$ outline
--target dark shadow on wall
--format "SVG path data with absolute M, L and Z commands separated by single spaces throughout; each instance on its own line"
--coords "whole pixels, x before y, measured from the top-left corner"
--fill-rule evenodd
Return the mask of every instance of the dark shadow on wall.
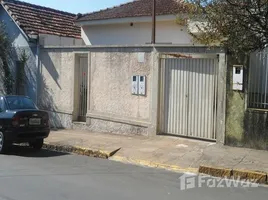
M 25 83 L 27 87 L 26 86 L 26 91 L 29 96 L 33 96 L 37 101 L 37 85 L 38 67 L 36 65 L 36 59 L 35 54 L 36 56 L 37 51 L 37 47 L 35 46 L 30 48 L 32 55 L 34 55 L 34 57 L 31 58 L 25 67 L 25 71 L 26 77 Z
M 56 113 L 57 109 L 54 102 L 53 97 L 49 91 L 49 87 L 46 84 L 43 75 L 38 71 L 38 67 L 36 66 L 35 53 L 36 48 L 31 48 L 25 47 L 27 48 L 13 49 L 12 52 L 12 56 L 9 61 L 9 65 L 13 78 L 13 93 L 11 94 L 16 94 L 16 71 L 17 69 L 16 62 L 19 61 L 20 55 L 20 50 L 26 50 L 29 57 L 28 61 L 25 66 L 25 87 L 24 85 L 25 90 L 24 95 L 26 95 L 33 99 L 37 104 L 40 109 L 44 110 L 49 112 L 50 116 L 50 120 L 52 128 L 64 128 L 64 127 L 61 121 L 60 114 Z M 0 94 L 4 95 L 5 93 L 4 81 L 5 75 L 0 61 Z M 49 74 L 53 75 L 53 79 L 58 78 L 58 73 L 54 74 L 56 70 L 54 65 L 47 67 Z M 51 61 L 44 66 L 49 66 L 53 62 Z
M 244 83 L 244 91 L 233 91 L 232 86 L 233 64 L 237 64 L 240 62 L 229 58 L 228 68 L 227 73 L 227 94 L 226 127 L 226 145 L 241 147 L 251 148 L 255 149 L 268 150 L 268 116 L 267 112 L 256 110 L 249 109 L 245 109 L 245 104 L 247 88 L 247 73 L 244 74 L 245 78 Z
M 7 57 L 6 60 L 8 64 L 9 70 L 11 76 L 7 79 L 6 76 L 6 74 L 2 60 L 0 58 L 0 94 L 2 95 L 6 95 L 8 90 L 9 90 L 9 94 L 15 94 L 15 80 L 16 76 L 15 75 L 16 71 L 16 67 L 15 63 L 17 56 L 16 52 L 11 49 L 11 51 L 10 56 Z M 6 80 L 9 80 L 11 84 L 9 88 L 9 89 L 6 88 L 5 84 Z
M 232 146 L 251 148 L 255 149 L 264 150 L 268 150 L 268 114 L 264 112 L 260 111 L 248 110 L 245 113 L 243 124 L 243 131 L 240 139 L 237 139 L 240 137 L 236 137 L 230 134 L 231 135 L 226 135 L 226 144 Z
M 0 58 L 0 93 L 1 95 L 5 94 L 5 90 L 4 83 L 5 76 L 3 66 L 2 60 Z
M 58 109 L 54 102 L 54 100 L 53 96 L 50 92 L 49 93 L 50 89 L 47 85 L 45 79 L 42 74 L 39 74 L 39 87 L 38 102 L 38 106 L 39 108 L 48 112 L 49 112 L 50 118 L 50 123 L 52 128 L 60 128 L 58 129 L 64 128 L 64 127 L 61 121 L 60 114 L 58 113 L 57 112 Z
M 268 116 L 267 112 L 258 111 L 254 110 L 248 110 L 245 112 L 244 123 L 244 131 L 243 143 L 244 143 L 249 147 L 259 149 L 263 149 L 268 150 Z
M 38 99 L 38 104 L 40 108 L 49 112 L 50 113 L 51 125 L 55 128 L 72 128 L 72 114 L 68 113 L 63 113 L 59 112 L 59 108 L 57 106 L 54 101 L 55 97 L 52 90 L 57 88 L 54 87 L 58 87 L 57 89 L 62 90 L 59 80 L 60 76 L 62 80 L 64 80 L 66 84 L 69 83 L 69 79 L 64 79 L 63 75 L 58 72 L 59 68 L 55 66 L 61 66 L 63 71 L 64 69 L 65 71 L 63 62 L 70 62 L 68 61 L 62 61 L 61 56 L 61 50 L 52 50 L 53 58 L 47 51 L 43 49 L 40 53 L 40 66 L 41 70 L 40 71 L 39 77 L 38 92 L 39 90 Z M 52 80 L 58 85 L 51 88 L 46 79 L 47 75 L 51 82 Z M 64 50 L 64 53 L 74 52 L 71 48 L 67 50 Z M 51 60 L 54 59 L 55 61 Z M 60 97 L 63 98 L 65 97 Z
M 36 103 L 36 99 L 37 95 L 36 96 L 37 88 L 36 86 L 37 80 L 36 81 L 37 76 L 36 55 L 36 47 L 33 43 L 31 47 L 14 47 L 12 50 L 12 57 L 9 62 L 9 65 L 12 72 L 13 80 L 13 94 L 25 95 L 31 97 Z M 19 67 L 23 67 L 24 65 L 24 74 L 23 83 L 20 83 L 20 85 L 17 85 L 18 77 L 18 73 Z M 26 61 L 27 60 L 25 64 L 21 64 L 20 61 L 23 53 L 24 52 L 27 57 Z M 21 87 L 19 91 L 17 87 Z
M 59 80 L 59 76 L 60 76 L 55 66 L 53 61 L 51 59 L 48 53 L 49 52 L 44 52 L 42 53 L 43 55 L 46 59 L 44 59 L 42 60 L 43 64 L 48 72 L 55 82 L 60 89 L 62 89 L 61 86 L 58 81 Z M 61 57 L 57 57 L 57 61 L 60 62 L 61 62 Z
M 50 116 L 50 120 L 52 128 L 63 128 L 63 124 L 61 122 L 60 114 L 57 113 L 57 108 L 55 105 L 53 97 L 49 91 L 50 89 L 46 84 L 45 80 L 42 74 L 39 70 L 36 64 L 36 50 L 37 52 L 36 46 L 33 45 L 31 48 L 27 47 L 24 47 L 13 49 L 13 55 L 12 60 L 10 63 L 10 67 L 12 71 L 14 79 L 14 85 L 16 85 L 16 69 L 17 71 L 16 61 L 20 61 L 20 55 L 23 50 L 25 50 L 28 57 L 27 62 L 25 66 L 25 92 L 24 94 L 28 96 L 34 100 L 39 108 L 48 112 Z M 44 63 L 48 72 L 60 88 L 59 82 L 58 84 L 59 75 L 53 63 L 48 55 L 45 55 L 47 59 L 46 58 L 46 63 Z M 13 89 L 15 95 L 16 88 Z M 41 68 L 41 61 L 40 66 Z M 0 77 L 1 77 L 1 72 Z
M 36 50 L 36 45 L 33 45 L 33 46 L 27 49 L 26 52 L 28 59 L 26 64 L 24 68 L 25 73 L 25 77 L 24 82 L 25 80 L 24 86 L 24 90 L 26 95 L 30 97 L 36 102 L 37 98 L 37 79 L 38 69 L 36 65 L 36 54 L 37 48 Z M 23 47 L 21 50 L 17 50 L 17 54 L 19 53 L 21 54 L 23 49 Z M 17 60 L 19 60 L 21 55 L 17 55 Z M 15 83 L 16 85 L 16 82 Z

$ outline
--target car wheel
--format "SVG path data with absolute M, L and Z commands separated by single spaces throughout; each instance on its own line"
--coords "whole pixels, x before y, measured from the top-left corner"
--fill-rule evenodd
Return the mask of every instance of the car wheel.
M 38 139 L 33 142 L 31 142 L 29 143 L 31 147 L 35 149 L 35 150 L 39 150 L 42 149 L 44 142 L 44 140 L 42 139 Z
M 5 140 L 3 132 L 0 132 L 0 154 L 4 152 L 6 150 L 7 144 Z

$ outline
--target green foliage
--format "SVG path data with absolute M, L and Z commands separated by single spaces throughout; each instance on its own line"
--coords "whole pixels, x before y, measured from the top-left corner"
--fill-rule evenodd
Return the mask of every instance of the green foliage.
M 17 69 L 17 88 L 24 88 L 25 82 L 25 66 L 29 58 L 28 54 L 26 53 L 25 49 L 22 49 L 18 51 L 20 52 L 19 55 L 19 60 L 20 64 Z
M 5 91 L 7 94 L 11 94 L 13 90 L 13 77 L 9 67 L 9 60 L 11 56 L 11 44 L 7 35 L 5 31 L 5 27 L 1 22 L 0 25 L 0 54 L 1 68 L 3 69 L 4 75 L 4 83 Z
M 0 61 L 1 69 L 3 72 L 4 78 L 3 76 L 4 86 L 6 94 L 12 94 L 13 92 L 14 79 L 9 65 L 12 55 L 12 45 L 5 30 L 5 26 L 1 23 L 0 24 Z M 24 49 L 17 49 L 18 58 L 19 60 L 19 64 L 17 69 L 17 73 L 16 88 L 18 91 L 18 88 L 24 88 L 25 80 L 25 66 L 29 57 Z
M 189 14 L 187 18 L 188 20 L 201 22 L 195 26 L 199 30 L 199 34 L 193 35 L 196 41 L 209 45 L 217 44 L 229 49 L 227 50 L 235 55 L 252 53 L 250 52 L 261 50 L 268 44 L 268 0 L 188 0 L 185 4 L 188 8 Z
M 29 55 L 27 54 L 25 49 L 22 49 L 20 50 L 19 61 L 25 65 L 29 58 Z

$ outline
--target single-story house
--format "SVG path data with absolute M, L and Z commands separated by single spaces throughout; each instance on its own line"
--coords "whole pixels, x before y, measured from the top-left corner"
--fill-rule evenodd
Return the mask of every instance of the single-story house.
M 151 42 L 152 18 L 152 0 L 136 0 L 122 5 L 83 15 L 77 14 L 76 24 L 81 26 L 82 31 L 81 36 L 88 47 L 83 54 L 88 60 L 87 64 L 89 73 L 87 110 L 86 114 L 87 120 L 86 126 L 93 130 L 103 130 L 109 132 L 133 133 L 154 135 L 159 133 L 214 140 L 220 143 L 238 146 L 244 146 L 262 149 L 268 149 L 268 114 L 267 110 L 268 106 L 268 50 L 251 54 L 249 63 L 245 63 L 226 56 L 225 52 L 218 49 L 208 48 L 196 43 L 190 34 L 198 34 L 198 29 L 194 27 L 195 22 L 182 25 L 176 20 L 187 18 L 187 11 L 184 1 L 172 0 L 156 0 L 156 44 L 151 50 L 156 54 L 147 54 L 150 48 L 145 46 Z M 135 75 L 143 79 L 147 76 L 147 85 L 146 96 L 130 94 L 137 92 L 135 85 L 140 82 Z M 96 49 L 96 45 L 109 45 L 106 49 Z M 143 92 L 144 85 L 137 84 Z M 119 45 L 118 49 L 113 49 L 113 45 Z M 78 51 L 74 50 L 74 55 L 79 56 Z M 151 64 L 157 60 L 159 64 Z M 74 64 L 78 63 L 76 58 Z M 98 75 L 98 79 L 93 77 Z
M 137 1 L 133 1 L 121 5 L 91 13 L 82 15 L 83 14 L 77 14 L 76 24 L 81 26 L 82 30 L 81 36 L 86 45 L 128 45 L 147 44 L 151 43 L 152 27 L 152 0 L 138 0 Z M 185 45 L 194 44 L 193 38 L 189 35 L 187 26 L 182 26 L 177 23 L 176 22 L 179 17 L 183 18 L 187 12 L 187 8 L 182 1 L 172 0 L 156 0 L 156 43 L 161 44 L 168 44 Z
M 42 49 L 40 66 L 45 84 L 40 91 L 39 97 L 51 103 L 55 109 L 51 110 L 59 123 L 58 124 L 68 128 L 80 128 L 95 131 L 153 136 L 160 133 L 212 140 L 224 143 L 224 127 L 225 117 L 221 115 L 225 110 L 225 97 L 221 91 L 225 92 L 225 72 L 226 68 L 225 53 L 221 48 L 208 49 L 206 46 L 194 43 L 187 26 L 176 24 L 177 14 L 182 16 L 187 13 L 183 2 L 172 0 L 156 0 L 156 45 L 150 45 L 152 25 L 152 0 L 138 0 L 97 12 L 77 16 L 75 22 L 82 30 L 81 36 L 86 46 L 82 47 L 62 47 L 44 46 Z M 57 81 L 51 76 L 50 68 L 56 68 L 59 74 Z M 45 104 L 40 107 L 50 107 Z
M 28 70 L 34 73 L 41 73 L 36 81 L 38 86 L 36 100 L 39 106 L 51 113 L 51 120 L 56 127 L 85 129 L 97 132 L 105 132 L 121 134 L 155 136 L 159 134 L 201 139 L 232 145 L 268 149 L 268 114 L 267 110 L 268 100 L 268 84 L 267 51 L 251 55 L 249 66 L 236 60 L 231 57 L 227 57 L 225 50 L 218 47 L 209 47 L 199 44 L 195 44 L 189 32 L 189 26 L 176 24 L 176 14 L 183 16 L 187 14 L 182 1 L 172 0 L 157 0 L 156 45 L 148 44 L 151 40 L 151 14 L 152 0 L 136 0 L 122 5 L 97 12 L 76 16 L 75 24 L 81 27 L 81 35 L 85 46 L 65 46 L 46 43 L 39 47 L 39 52 L 33 61 L 38 64 Z M 244 70 L 246 65 L 250 70 Z M 70 15 L 70 22 L 74 16 Z M 74 38 L 73 33 L 68 36 Z
M 16 73 L 18 67 L 22 67 L 20 59 L 23 54 L 27 61 L 25 66 L 26 80 L 25 86 L 17 86 L 21 89 L 16 88 L 16 84 L 14 86 L 14 93 L 24 94 L 30 96 L 36 103 L 37 99 L 37 94 L 40 69 L 38 68 L 39 64 L 40 46 L 48 45 L 63 46 L 74 46 L 78 45 L 80 46 L 84 44 L 81 38 L 81 29 L 73 23 L 76 15 L 69 13 L 20 1 L 14 0 L 1 0 L 0 9 L 0 20 L 4 26 L 11 42 L 14 52 L 13 58 L 10 63 L 10 67 L 14 78 L 16 81 Z M 52 75 L 56 80 L 58 75 L 56 71 L 51 68 Z M 2 85 L 1 92 L 4 93 Z

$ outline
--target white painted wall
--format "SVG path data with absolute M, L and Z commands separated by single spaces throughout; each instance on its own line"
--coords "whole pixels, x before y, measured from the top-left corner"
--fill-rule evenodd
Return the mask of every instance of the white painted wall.
M 144 22 L 140 23 L 136 22 L 131 27 L 129 23 L 114 24 L 92 25 L 82 26 L 82 38 L 86 45 L 131 45 L 151 43 L 152 26 L 150 22 Z M 186 44 L 193 44 L 192 38 L 187 31 L 186 27 L 179 26 L 174 20 L 170 21 L 160 21 L 156 23 L 156 42 L 159 43 Z
M 37 75 L 36 56 L 37 50 L 36 43 L 31 43 L 29 42 L 27 37 L 23 32 L 16 24 L 8 14 L 4 8 L 0 4 L 0 19 L 1 23 L 3 23 L 5 27 L 5 30 L 12 44 L 12 59 L 11 59 L 9 64 L 13 77 L 14 80 L 16 80 L 16 61 L 19 61 L 19 59 L 23 51 L 27 54 L 28 59 L 25 68 L 26 77 L 25 94 L 31 98 L 35 101 L 36 100 L 37 80 Z M 3 79 L 0 78 L 0 93 L 4 93 L 3 83 Z M 15 83 L 14 85 L 14 93 L 15 91 Z
M 29 45 L 26 37 L 12 19 L 8 14 L 4 8 L 0 4 L 0 19 L 1 23 L 3 23 L 6 29 L 7 30 L 5 30 L 8 35 L 11 42 L 14 47 L 18 46 L 23 47 L 28 47 Z
M 40 45 L 45 46 L 80 46 L 84 45 L 84 43 L 82 39 L 78 39 L 69 37 L 64 37 L 53 35 L 44 34 L 40 34 L 39 37 L 39 39 Z

